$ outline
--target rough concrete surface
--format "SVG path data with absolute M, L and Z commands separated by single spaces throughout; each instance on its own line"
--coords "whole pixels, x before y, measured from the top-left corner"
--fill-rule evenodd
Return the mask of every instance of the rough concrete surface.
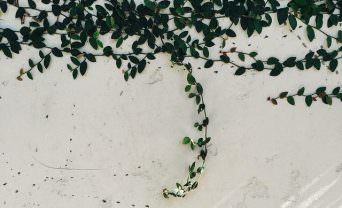
M 97 63 L 92 63 L 86 75 L 74 81 L 66 66 L 67 58 L 53 59 L 50 68 L 44 74 L 34 73 L 34 80 L 16 81 L 19 69 L 27 66 L 27 59 L 38 53 L 34 48 L 24 48 L 24 52 L 12 59 L 0 57 L 0 208 L 77 208 L 125 208 L 129 207 L 176 208 L 336 208 L 342 207 L 342 105 L 336 102 L 331 107 L 318 102 L 310 108 L 306 107 L 303 100 L 297 100 L 296 106 L 291 106 L 282 101 L 276 107 L 266 101 L 268 96 L 275 96 L 283 90 L 295 91 L 304 85 L 309 92 L 321 85 L 334 86 L 342 83 L 341 75 L 324 69 L 301 71 L 292 68 L 277 77 L 271 77 L 265 72 L 250 72 L 240 77 L 235 77 L 230 66 L 218 64 L 211 69 L 196 70 L 196 75 L 204 87 L 208 113 L 211 120 L 208 133 L 213 137 L 206 170 L 197 190 L 183 199 L 164 200 L 160 192 L 165 187 L 172 187 L 176 181 L 182 181 L 186 175 L 187 165 L 192 162 L 194 155 L 180 143 L 183 136 L 197 134 L 192 127 L 197 118 L 193 101 L 187 99 L 184 91 L 185 73 L 181 67 L 172 67 L 167 55 L 159 55 L 141 75 L 125 83 L 122 73 L 110 59 L 99 59 Z M 238 38 L 227 42 L 227 48 L 235 46 L 242 50 L 249 51 L 257 50 L 263 57 L 273 55 L 283 58 L 293 55 L 301 56 L 307 49 L 302 43 L 310 44 L 305 37 L 299 40 L 297 36 L 302 34 L 301 30 L 290 32 L 288 27 L 280 27 L 275 24 L 260 35 L 249 38 L 243 33 Z M 324 40 L 318 33 L 317 38 L 311 48 L 316 50 Z M 194 65 L 203 65 L 201 61 L 191 60 Z

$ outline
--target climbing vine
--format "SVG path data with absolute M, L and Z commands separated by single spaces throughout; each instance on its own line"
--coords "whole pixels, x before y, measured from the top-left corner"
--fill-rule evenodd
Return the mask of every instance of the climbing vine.
M 198 152 L 198 159 L 189 166 L 186 182 L 176 184 L 176 188 L 163 190 L 164 197 L 183 197 L 198 186 L 198 179 L 204 171 L 207 154 L 207 146 L 211 139 L 208 135 L 209 120 L 203 95 L 203 88 L 193 75 L 192 59 L 202 60 L 205 68 L 212 68 L 217 62 L 231 65 L 237 77 L 251 71 L 266 72 L 271 76 L 278 76 L 286 70 L 292 68 L 300 70 L 313 69 L 319 70 L 327 63 L 330 72 L 336 72 L 342 55 L 342 32 L 341 28 L 342 14 L 342 0 L 293 0 L 283 3 L 273 0 L 145 0 L 139 4 L 133 0 L 105 0 L 100 2 L 93 0 L 43 0 L 39 1 L 29 0 L 0 0 L 0 8 L 2 12 L 15 11 L 15 17 L 20 23 L 6 24 L 0 19 L 0 50 L 6 56 L 10 58 L 22 51 L 22 47 L 32 47 L 38 50 L 38 57 L 28 59 L 28 68 L 19 70 L 18 81 L 23 80 L 25 76 L 32 80 L 39 72 L 43 73 L 50 65 L 51 59 L 67 56 L 70 61 L 66 65 L 74 79 L 86 75 L 89 62 L 96 62 L 98 57 L 107 57 L 114 60 L 117 68 L 124 68 L 124 80 L 133 79 L 145 69 L 150 60 L 154 60 L 157 54 L 164 53 L 169 54 L 171 62 L 184 68 L 187 72 L 185 91 L 191 99 L 195 100 L 200 120 L 194 124 L 195 129 L 204 133 L 201 138 L 184 137 L 181 143 Z M 316 39 L 316 34 L 321 33 L 325 38 L 323 47 L 315 51 L 309 50 L 301 57 L 289 57 L 284 60 L 272 56 L 265 59 L 259 57 L 257 51 L 242 51 L 237 47 L 226 46 L 226 41 L 240 35 L 235 32 L 241 29 L 249 36 L 261 34 L 264 28 L 271 26 L 273 22 L 292 30 L 304 30 L 304 35 L 310 42 Z M 289 104 L 295 105 L 295 99 L 303 97 L 307 106 L 311 106 L 314 101 L 321 100 L 330 106 L 334 100 L 342 100 L 341 86 L 337 86 L 329 91 L 325 86 L 317 86 L 316 92 L 306 92 L 304 87 L 294 93 L 282 92 L 276 97 L 268 97 L 269 101 L 276 105 L 280 99 L 286 99 Z M 221 49 L 218 55 L 209 49 L 219 43 Z M 130 50 L 126 52 L 120 47 L 129 42 Z M 52 38 L 59 41 L 47 41 Z

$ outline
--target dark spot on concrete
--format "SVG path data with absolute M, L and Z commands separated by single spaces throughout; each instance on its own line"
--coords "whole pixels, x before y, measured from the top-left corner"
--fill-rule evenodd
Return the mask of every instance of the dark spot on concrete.
M 117 204 L 120 204 L 120 201 L 116 201 Z
M 107 203 L 107 202 L 104 198 L 102 201 L 103 203 Z
M 49 115 L 44 116 L 46 117 L 47 120 L 49 116 Z

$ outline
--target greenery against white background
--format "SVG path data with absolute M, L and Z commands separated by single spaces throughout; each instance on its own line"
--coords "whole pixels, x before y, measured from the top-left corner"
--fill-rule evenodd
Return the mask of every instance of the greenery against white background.
M 201 1 L 197 0 L 156 1 L 146 0 L 141 4 L 131 1 L 105 1 L 100 4 L 96 1 L 90 0 L 69 1 L 47 0 L 41 1 L 44 5 L 32 0 L 26 1 L 0 1 L 0 7 L 3 13 L 14 10 L 15 16 L 21 23 L 19 27 L 8 27 L 9 23 L 0 23 L 0 48 L 4 55 L 10 58 L 22 51 L 22 46 L 37 48 L 37 57 L 28 60 L 28 68 L 20 69 L 17 79 L 21 81 L 25 76 L 32 80 L 39 72 L 43 73 L 50 65 L 51 59 L 66 56 L 70 57 L 70 62 L 66 66 L 70 71 L 74 79 L 86 75 L 89 62 L 96 62 L 98 57 L 107 57 L 115 60 L 117 68 L 123 68 L 125 80 L 134 79 L 138 74 L 143 72 L 149 61 L 155 59 L 156 54 L 165 53 L 170 55 L 170 61 L 174 64 L 183 66 L 187 73 L 185 90 L 190 98 L 194 98 L 199 116 L 199 121 L 194 123 L 194 127 L 204 134 L 199 138 L 184 137 L 182 142 L 193 150 L 199 150 L 198 159 L 189 165 L 187 179 L 182 183 L 176 183 L 176 188 L 162 190 L 165 197 L 173 196 L 182 197 L 198 186 L 198 180 L 205 169 L 205 163 L 207 155 L 207 146 L 211 139 L 208 135 L 209 120 L 203 95 L 204 91 L 203 87 L 196 79 L 193 74 L 192 60 L 199 59 L 204 61 L 203 68 L 213 68 L 218 62 L 233 66 L 235 75 L 239 76 L 252 71 L 267 73 L 271 76 L 276 76 L 290 69 L 296 69 L 300 70 L 313 69 L 320 70 L 325 64 L 332 73 L 338 69 L 342 48 L 341 13 L 342 1 L 321 1 L 299 0 L 291 1 L 284 5 L 274 0 L 268 1 L 259 0 L 255 1 L 245 0 L 228 1 L 224 0 Z M 313 41 L 318 33 L 325 35 L 325 40 L 321 49 L 314 51 L 308 50 L 306 54 L 299 57 L 292 56 L 283 60 L 272 56 L 265 59 L 259 57 L 258 51 L 240 51 L 238 47 L 227 46 L 226 41 L 240 35 L 236 31 L 241 28 L 247 33 L 248 37 L 261 34 L 264 28 L 270 26 L 274 22 L 291 30 L 304 29 L 303 38 Z M 293 92 L 281 92 L 278 96 L 267 98 L 270 102 L 276 105 L 280 99 L 286 99 L 289 104 L 294 105 L 296 97 L 303 97 L 307 106 L 311 106 L 314 101 L 320 100 L 329 106 L 335 101 L 342 100 L 342 94 L 340 86 L 329 89 L 323 86 L 317 86 L 317 91 L 309 92 L 303 87 Z M 130 52 L 122 51 L 121 46 L 127 42 L 133 42 Z M 223 49 L 217 54 L 212 54 L 210 48 L 219 45 Z M 47 40 L 52 36 L 60 39 L 59 43 L 49 44 Z M 106 45 L 104 39 L 112 39 L 114 43 Z M 252 62 L 247 65 L 247 60 Z

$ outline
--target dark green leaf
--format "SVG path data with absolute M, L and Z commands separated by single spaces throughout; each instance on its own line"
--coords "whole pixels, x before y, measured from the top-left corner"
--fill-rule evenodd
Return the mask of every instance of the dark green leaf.
M 302 96 L 304 94 L 305 88 L 303 87 L 299 89 L 297 93 L 297 95 Z
M 312 41 L 315 37 L 315 33 L 312 27 L 311 26 L 307 26 L 306 28 L 307 32 L 307 36 L 310 41 Z
M 245 73 L 246 71 L 247 70 L 243 67 L 239 67 L 235 72 L 235 75 L 239 76 Z
M 294 15 L 289 15 L 288 20 L 290 25 L 293 30 L 295 30 L 297 26 L 297 21 Z
M 238 52 L 238 56 L 241 61 L 245 61 L 245 55 L 244 54 L 240 52 L 239 54 Z
M 33 77 L 30 71 L 29 71 L 26 73 L 28 78 L 32 80 L 33 80 Z
M 329 70 L 333 72 L 335 71 L 338 65 L 338 63 L 337 59 L 332 59 L 329 64 Z
M 277 12 L 277 16 L 278 22 L 280 25 L 286 22 L 286 21 L 288 17 L 288 12 L 289 8 L 287 7 L 283 7 L 285 8 L 278 9 Z
M 204 66 L 205 68 L 209 68 L 214 65 L 212 64 L 214 63 L 213 60 L 209 60 L 211 59 L 207 60 Z
M 288 96 L 287 98 L 287 102 L 292 105 L 295 105 L 295 101 L 293 96 Z
M 193 74 L 188 73 L 187 78 L 188 83 L 192 85 L 194 85 L 196 82 L 195 78 L 191 75 Z
M 78 70 L 76 68 L 74 71 L 73 69 L 72 75 L 74 79 L 76 79 L 78 75 Z
M 60 49 L 59 49 L 55 47 L 52 49 L 52 51 L 53 55 L 57 57 L 62 57 L 63 55 L 63 54 Z
M 84 61 L 80 64 L 80 73 L 83 77 L 84 76 L 87 70 L 87 63 L 88 62 Z
M 284 98 L 288 95 L 288 92 L 282 92 L 279 94 L 279 98 L 283 99 Z
M 45 56 L 44 61 L 44 67 L 47 68 L 49 67 L 51 59 L 51 57 L 49 54 Z
M 309 95 L 305 97 L 305 101 L 307 106 L 310 107 L 312 103 L 313 99 L 311 95 Z

